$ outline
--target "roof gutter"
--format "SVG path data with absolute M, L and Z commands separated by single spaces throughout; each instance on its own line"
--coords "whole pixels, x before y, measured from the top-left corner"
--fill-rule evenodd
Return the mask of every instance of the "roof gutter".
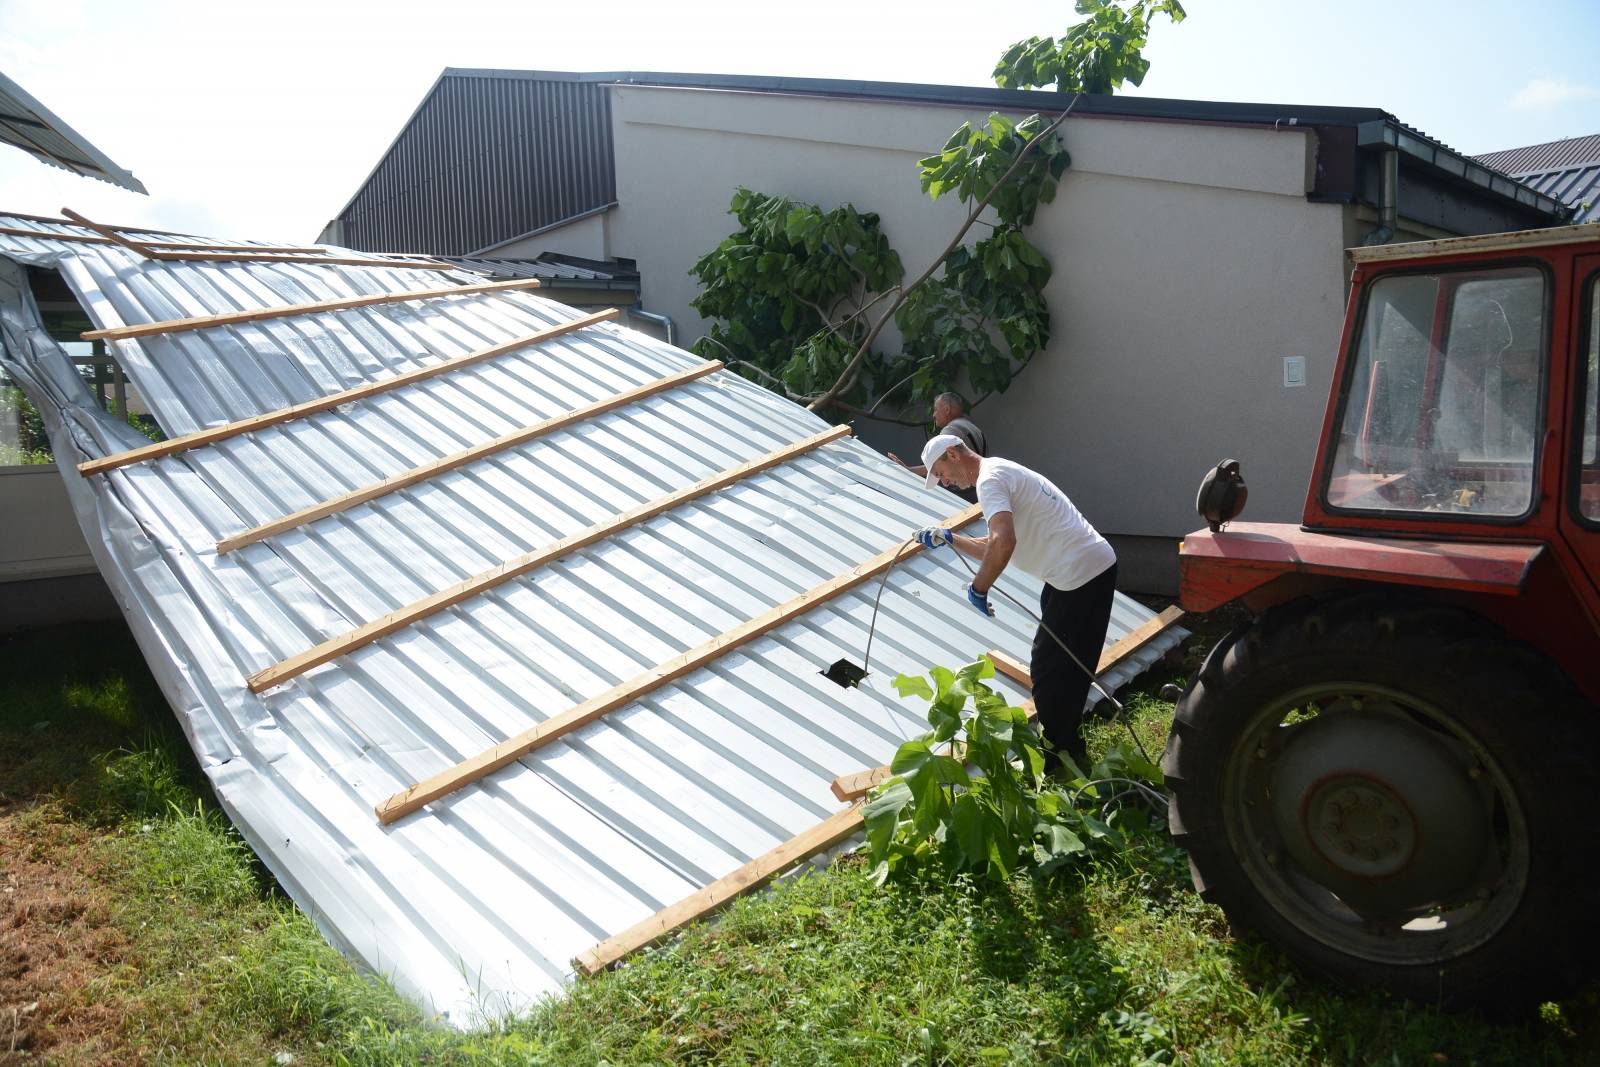
M 1384 182 L 1387 190 L 1391 160 L 1397 166 L 1399 154 L 1405 154 L 1438 171 L 1472 185 L 1480 187 L 1521 205 L 1565 220 L 1571 212 L 1559 201 L 1536 191 L 1440 144 L 1419 135 L 1391 119 L 1362 122 L 1357 129 L 1357 147 L 1382 149 L 1386 152 Z

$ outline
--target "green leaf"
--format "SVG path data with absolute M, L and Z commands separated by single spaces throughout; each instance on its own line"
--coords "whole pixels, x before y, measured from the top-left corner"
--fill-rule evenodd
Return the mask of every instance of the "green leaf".
M 988 711 L 981 711 L 975 720 L 977 743 L 987 746 L 993 746 L 999 753 L 1008 753 L 1011 745 L 1013 732 L 1012 717 L 1007 713 L 996 713 Z
M 934 692 L 923 677 L 900 674 L 895 677 L 892 683 L 901 697 L 918 697 L 928 700 L 933 700 Z
M 912 792 L 903 780 L 892 779 L 881 787 L 875 796 L 867 802 L 862 811 L 870 855 L 877 860 L 884 856 L 896 829 L 902 812 L 912 801 Z
M 988 815 L 978 798 L 970 794 L 965 794 L 956 798 L 951 810 L 951 832 L 960 849 L 966 866 L 981 867 L 988 857 Z
M 1058 823 L 1049 823 L 1042 826 L 1042 845 L 1049 856 L 1063 856 L 1086 852 L 1088 847 L 1079 836 L 1066 827 Z

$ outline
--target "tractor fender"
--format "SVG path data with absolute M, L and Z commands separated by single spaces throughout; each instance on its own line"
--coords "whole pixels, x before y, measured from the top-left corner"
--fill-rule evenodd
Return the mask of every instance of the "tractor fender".
M 1546 547 L 1540 542 L 1461 542 L 1325 533 L 1290 524 L 1233 523 L 1218 533 L 1204 530 L 1189 534 L 1180 544 L 1181 605 L 1185 610 L 1198 613 L 1214 610 L 1284 576 L 1292 574 L 1417 586 L 1469 593 L 1514 596 L 1523 591 L 1534 564 Z

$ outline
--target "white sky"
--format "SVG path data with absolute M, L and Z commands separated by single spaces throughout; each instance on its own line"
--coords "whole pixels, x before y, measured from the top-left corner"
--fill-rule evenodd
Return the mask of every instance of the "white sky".
M 932 0 L 818 0 L 781 4 L 752 0 L 609 0 L 605 4 L 300 0 L 247 4 L 226 0 L 0 0 L 0 69 L 147 186 L 147 198 L 46 167 L 24 153 L 0 145 L 0 209 L 54 215 L 64 205 L 106 221 L 236 238 L 311 241 L 355 191 L 444 66 L 591 71 L 620 70 L 787 75 L 982 85 L 1004 47 L 1028 35 L 1059 35 L 1075 18 L 1070 0 L 988 0 L 978 5 Z M 1159 21 L 1146 54 L 1153 67 L 1139 95 L 1282 103 L 1380 107 L 1465 152 L 1481 152 L 1600 132 L 1600 3 L 1595 0 L 1186 0 L 1189 19 L 1175 27 Z

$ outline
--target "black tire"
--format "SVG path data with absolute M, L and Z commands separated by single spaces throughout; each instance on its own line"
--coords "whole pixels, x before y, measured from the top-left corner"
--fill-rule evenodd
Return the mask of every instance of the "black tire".
M 1189 855 L 1195 887 L 1239 928 L 1258 933 L 1306 967 L 1431 1003 L 1507 1006 L 1557 994 L 1580 980 L 1595 927 L 1596 793 L 1597 713 L 1548 660 L 1472 613 L 1383 591 L 1285 604 L 1219 642 L 1178 704 L 1162 767 L 1170 789 L 1169 826 Z

